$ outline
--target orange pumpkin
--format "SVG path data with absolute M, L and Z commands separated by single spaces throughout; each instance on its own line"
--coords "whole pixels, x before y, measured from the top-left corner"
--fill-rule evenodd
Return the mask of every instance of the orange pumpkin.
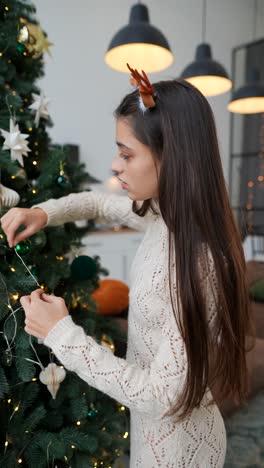
M 98 313 L 102 315 L 117 315 L 124 311 L 128 307 L 129 301 L 129 287 L 123 282 L 118 280 L 110 279 L 104 279 L 99 281 L 99 286 L 92 294 L 93 299 L 96 301 L 98 308 Z

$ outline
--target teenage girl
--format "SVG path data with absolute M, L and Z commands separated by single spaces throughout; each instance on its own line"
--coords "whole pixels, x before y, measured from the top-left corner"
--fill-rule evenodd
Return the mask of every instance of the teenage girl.
M 116 110 L 116 142 L 118 149 L 111 166 L 127 192 L 127 197 L 93 192 L 85 192 L 47 201 L 29 209 L 13 208 L 2 217 L 1 222 L 11 247 L 46 226 L 53 226 L 84 218 L 118 222 L 146 232 L 136 255 L 131 270 L 130 304 L 128 322 L 128 345 L 126 359 L 118 358 L 107 348 L 99 344 L 71 319 L 63 299 L 37 290 L 20 299 L 26 314 L 25 329 L 27 333 L 44 340 L 44 344 L 52 349 L 59 361 L 68 369 L 75 372 L 90 385 L 106 393 L 131 409 L 130 468 L 221 468 L 225 462 L 226 436 L 223 420 L 216 403 L 216 388 L 218 401 L 228 396 L 240 401 L 245 399 L 247 378 L 245 354 L 245 338 L 249 328 L 249 302 L 245 274 L 245 262 L 240 236 L 231 210 L 222 169 L 213 114 L 207 101 L 197 89 L 183 80 L 162 81 L 151 85 L 145 74 L 141 75 L 131 69 L 137 88 L 126 96 Z M 26 228 L 21 232 L 16 231 L 22 223 Z

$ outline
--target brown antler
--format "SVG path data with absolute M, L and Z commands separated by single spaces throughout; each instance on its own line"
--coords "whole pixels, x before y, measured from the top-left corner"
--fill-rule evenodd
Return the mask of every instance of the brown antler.
M 152 86 L 145 72 L 142 69 L 142 75 L 135 69 L 131 68 L 127 62 L 127 66 L 131 73 L 132 77 L 136 82 L 139 88 L 139 92 L 142 99 L 143 103 L 146 108 L 151 108 L 156 106 L 156 103 L 154 99 L 154 91 Z

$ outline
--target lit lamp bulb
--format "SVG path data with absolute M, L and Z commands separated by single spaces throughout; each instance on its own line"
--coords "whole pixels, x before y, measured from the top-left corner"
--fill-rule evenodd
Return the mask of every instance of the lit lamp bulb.
M 202 43 L 196 48 L 195 60 L 188 65 L 184 70 L 181 75 L 182 78 L 189 82 L 198 89 L 205 96 L 215 96 L 229 91 L 232 86 L 232 82 L 229 77 L 224 67 L 218 62 L 213 59 L 210 45 L 206 43 Z
M 105 61 L 108 66 L 120 72 L 128 73 L 127 62 L 139 70 L 143 68 L 146 73 L 151 73 L 163 70 L 170 66 L 173 62 L 173 56 L 166 38 L 160 30 L 150 24 L 148 9 L 145 4 L 137 3 L 131 7 L 129 23 L 118 31 L 112 39 L 105 55 Z
M 259 70 L 254 68 L 248 71 L 248 79 L 246 84 L 234 91 L 232 98 L 228 105 L 228 109 L 230 112 L 242 114 L 255 114 L 264 112 L 264 83 L 260 81 L 260 75 Z

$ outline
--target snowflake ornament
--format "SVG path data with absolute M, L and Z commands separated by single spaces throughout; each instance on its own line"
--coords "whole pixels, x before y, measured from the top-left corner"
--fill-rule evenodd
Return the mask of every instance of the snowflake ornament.
M 28 147 L 28 143 L 25 139 L 29 137 L 29 135 L 20 133 L 18 124 L 15 124 L 14 120 L 10 117 L 10 130 L 9 132 L 0 128 L 0 132 L 5 139 L 3 146 L 3 150 L 11 150 L 11 159 L 16 160 L 24 167 L 23 156 L 28 156 L 28 152 L 32 151 Z
M 33 93 L 32 95 L 34 99 L 34 101 L 29 107 L 29 109 L 34 110 L 32 111 L 36 112 L 35 117 L 35 123 L 37 127 L 39 126 L 39 122 L 41 117 L 47 119 L 49 118 L 49 113 L 47 107 L 50 101 L 50 99 L 46 98 L 42 90 L 40 95 L 38 95 Z

